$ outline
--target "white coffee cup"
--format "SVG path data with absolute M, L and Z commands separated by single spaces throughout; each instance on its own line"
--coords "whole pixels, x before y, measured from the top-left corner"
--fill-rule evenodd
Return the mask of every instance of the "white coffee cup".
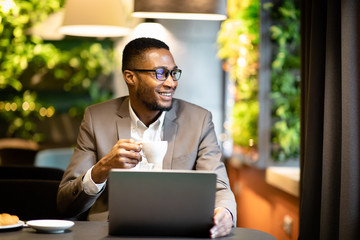
M 168 142 L 166 141 L 144 141 L 140 144 L 142 144 L 142 150 L 145 157 L 148 163 L 153 163 L 154 165 L 154 169 L 161 169 L 162 167 L 162 163 L 167 150 Z

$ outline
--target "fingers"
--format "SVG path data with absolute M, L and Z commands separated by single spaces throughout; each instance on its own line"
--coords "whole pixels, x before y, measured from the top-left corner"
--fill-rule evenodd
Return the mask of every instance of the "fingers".
M 120 139 L 115 145 L 114 147 L 119 148 L 125 149 L 125 150 L 129 151 L 140 152 L 141 150 L 141 143 L 136 141 L 132 139 Z
M 220 207 L 220 208 L 215 209 L 214 216 L 214 225 L 211 229 L 210 232 L 211 238 L 221 237 L 224 236 L 228 235 L 231 231 L 233 225 L 232 218 L 231 214 L 224 208 Z
M 140 153 L 141 149 L 141 147 L 140 143 L 135 141 L 131 139 L 120 139 L 113 148 L 113 155 L 114 153 L 113 162 L 113 167 L 128 168 L 132 168 L 136 166 L 142 159 L 142 157 Z
M 120 139 L 113 147 L 110 152 L 101 159 L 97 164 L 101 166 L 102 171 L 109 172 L 113 168 L 130 168 L 134 167 L 141 161 L 142 157 L 140 153 L 141 149 L 140 143 L 137 142 L 131 139 Z
M 130 161 L 135 161 L 139 162 L 141 160 L 141 156 L 140 152 L 139 152 L 132 150 L 127 150 L 123 148 L 118 148 L 114 150 L 115 154 L 115 158 L 116 157 L 120 159 L 128 159 Z
M 141 155 L 139 154 L 138 153 L 136 157 L 127 157 L 123 155 L 118 157 L 114 162 L 114 168 L 127 168 L 125 169 L 134 168 L 141 160 Z
M 95 183 L 102 183 L 108 178 L 110 170 L 113 168 L 125 168 L 129 169 L 134 167 L 141 161 L 142 157 L 140 153 L 141 149 L 140 143 L 135 141 L 131 139 L 120 139 L 113 147 L 110 152 L 97 162 L 94 166 L 92 170 L 92 178 Z

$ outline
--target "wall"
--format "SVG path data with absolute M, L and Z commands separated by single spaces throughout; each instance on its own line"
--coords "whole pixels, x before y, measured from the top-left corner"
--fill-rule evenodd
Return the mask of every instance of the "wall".
M 234 159 L 227 162 L 227 167 L 232 189 L 235 195 L 237 201 L 238 221 L 237 223 L 238 227 L 252 228 L 266 232 L 272 235 L 278 240 L 294 240 L 298 238 L 299 230 L 298 226 L 299 224 L 299 198 L 293 196 L 282 191 L 270 185 L 265 182 L 265 170 L 243 165 L 238 167 Z M 290 228 L 291 234 L 287 234 L 283 229 L 284 219 L 289 217 L 292 221 Z

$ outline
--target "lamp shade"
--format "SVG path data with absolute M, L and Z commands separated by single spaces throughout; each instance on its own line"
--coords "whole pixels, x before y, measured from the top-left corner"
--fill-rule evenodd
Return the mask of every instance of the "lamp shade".
M 226 20 L 226 0 L 183 0 L 179 1 L 159 0 L 134 0 L 134 11 L 132 15 L 135 17 L 148 18 L 153 18 L 180 19 L 205 20 Z
M 65 4 L 65 13 L 62 27 L 60 29 L 60 33 L 67 35 L 95 37 L 116 37 L 128 35 L 131 30 L 125 26 L 125 19 L 124 12 L 121 0 L 67 0 Z

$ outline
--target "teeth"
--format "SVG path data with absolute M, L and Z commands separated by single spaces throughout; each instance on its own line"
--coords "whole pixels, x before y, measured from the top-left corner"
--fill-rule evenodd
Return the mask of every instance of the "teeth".
M 173 94 L 169 93 L 160 93 L 160 95 L 167 96 L 171 96 Z

